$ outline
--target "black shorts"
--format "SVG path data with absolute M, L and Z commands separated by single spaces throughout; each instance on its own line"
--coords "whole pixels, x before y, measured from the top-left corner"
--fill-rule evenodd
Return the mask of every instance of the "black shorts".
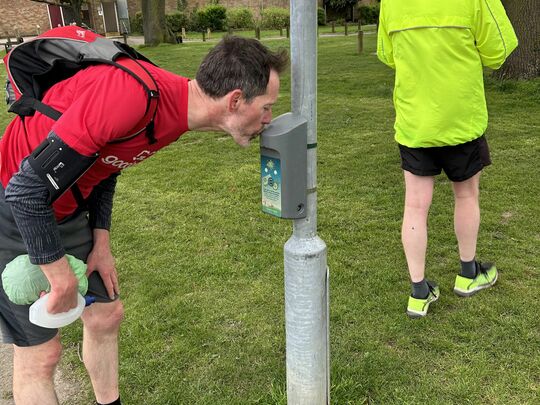
M 33 346 L 46 342 L 55 336 L 59 330 L 39 327 L 29 322 L 29 305 L 17 305 L 11 302 L 6 294 L 0 276 L 0 327 L 4 343 L 11 343 L 21 347 Z M 86 211 L 81 213 L 59 223 L 59 230 L 66 252 L 86 262 L 93 245 L 93 236 L 88 221 Z M 4 189 L 0 186 L 0 274 L 4 271 L 6 264 L 18 256 L 27 253 L 17 227 L 12 216 L 10 206 L 4 201 Z M 99 273 L 94 272 L 89 276 L 88 295 L 94 296 L 97 302 L 111 302 Z
M 399 147 L 403 169 L 419 176 L 434 176 L 440 174 L 443 169 L 450 181 L 457 182 L 464 181 L 472 177 L 486 166 L 491 164 L 489 149 L 487 141 L 483 135 L 481 137 L 466 143 L 454 146 L 433 147 L 425 148 L 411 148 L 401 145 Z

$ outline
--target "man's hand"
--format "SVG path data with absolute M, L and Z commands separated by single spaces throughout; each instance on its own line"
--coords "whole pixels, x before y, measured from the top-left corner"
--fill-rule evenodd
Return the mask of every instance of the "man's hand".
M 47 311 L 52 314 L 66 312 L 77 306 L 78 280 L 70 266 L 65 256 L 60 259 L 52 263 L 39 265 L 49 282 L 51 287 L 49 299 L 47 305 Z
M 100 275 L 108 292 L 109 298 L 114 299 L 119 293 L 118 279 L 115 265 L 115 261 L 110 249 L 109 238 L 109 231 L 102 229 L 94 229 L 94 246 L 87 259 L 87 277 L 96 270 Z

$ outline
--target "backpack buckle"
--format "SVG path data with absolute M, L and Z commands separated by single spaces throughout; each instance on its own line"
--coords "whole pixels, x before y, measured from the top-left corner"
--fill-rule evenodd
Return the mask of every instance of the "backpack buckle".
M 159 91 L 157 90 L 149 90 L 149 94 L 150 98 L 159 98 Z

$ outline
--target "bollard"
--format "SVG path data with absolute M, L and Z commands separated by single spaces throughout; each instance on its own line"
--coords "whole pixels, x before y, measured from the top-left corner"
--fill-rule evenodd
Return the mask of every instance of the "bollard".
M 331 25 L 332 31 L 330 32 L 335 33 L 335 23 L 336 22 L 332 21 Z
M 346 20 L 344 23 L 345 36 L 348 36 L 348 23 Z
M 183 26 L 181 32 L 183 33 L 181 34 L 183 39 L 186 39 L 187 38 L 186 34 L 186 30 Z
M 127 39 L 128 35 L 127 32 L 123 32 L 122 35 L 124 40 L 124 44 L 128 45 L 126 44 L 128 44 Z
M 12 48 L 12 43 L 11 39 L 9 35 L 11 34 L 7 33 L 8 36 L 7 41 L 4 45 L 5 46 L 5 50 L 6 54 L 10 52 Z
M 286 37 L 289 38 L 290 36 L 290 30 L 288 26 L 286 28 Z
M 206 42 L 206 33 L 203 29 L 202 34 L 202 41 L 205 42 Z
M 260 27 L 255 27 L 255 35 L 258 40 L 260 40 Z
M 362 54 L 363 50 L 363 31 L 359 30 L 358 33 L 358 53 L 361 54 Z
M 209 27 L 207 30 L 207 38 L 210 39 L 211 39 L 211 31 Z

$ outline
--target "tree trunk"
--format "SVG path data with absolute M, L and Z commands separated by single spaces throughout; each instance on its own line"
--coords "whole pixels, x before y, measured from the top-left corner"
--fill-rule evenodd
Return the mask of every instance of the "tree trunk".
M 540 76 L 540 0 L 502 0 L 509 18 L 512 23 L 519 41 L 518 47 L 510 56 L 504 64 L 499 70 L 494 72 L 494 76 L 501 79 L 528 79 Z
M 75 19 L 76 25 L 80 27 L 82 23 L 82 18 L 81 7 L 83 0 L 71 0 L 71 6 L 73 10 Z
M 145 45 L 152 46 L 156 46 L 164 41 L 166 32 L 165 21 L 165 0 L 142 0 L 143 29 Z

